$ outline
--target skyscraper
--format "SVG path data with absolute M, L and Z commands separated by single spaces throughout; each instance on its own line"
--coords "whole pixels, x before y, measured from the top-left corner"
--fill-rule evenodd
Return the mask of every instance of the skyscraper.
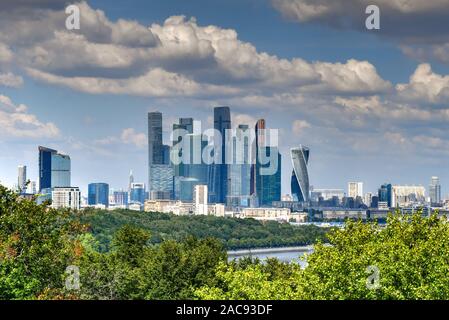
M 92 183 L 88 185 L 88 205 L 94 206 L 95 205 L 103 205 L 106 207 L 110 206 L 109 205 L 109 185 L 106 183 Z
M 130 202 L 133 203 L 139 203 L 143 205 L 145 201 L 145 184 L 143 183 L 134 183 L 131 185 L 130 198 Z
M 69 155 L 64 155 L 59 153 L 55 150 L 40 146 L 39 147 L 39 189 L 41 193 L 43 190 L 47 190 L 58 187 L 71 187 L 71 161 Z
M 355 199 L 358 197 L 363 197 L 363 182 L 349 182 L 348 185 L 348 197 L 353 197 L 351 198 Z
M 268 146 L 264 147 L 260 147 L 259 150 L 263 153 L 265 153 L 266 157 L 272 159 L 277 156 L 277 168 L 275 172 L 271 174 L 263 174 L 263 171 L 271 171 L 267 169 L 274 164 L 269 162 L 265 164 L 259 163 L 258 170 L 259 182 L 257 186 L 258 194 L 258 202 L 261 207 L 271 207 L 273 201 L 281 201 L 281 168 L 282 158 L 280 153 L 277 147 Z
M 19 192 L 21 193 L 25 193 L 26 191 L 27 185 L 26 187 L 27 179 L 27 167 L 23 165 L 19 166 L 18 167 L 18 184 Z
M 237 129 L 233 130 L 232 145 L 232 164 L 229 164 L 228 169 L 228 175 L 227 196 L 226 200 L 227 206 L 234 207 L 248 207 L 250 203 L 251 164 L 250 145 L 250 134 L 248 125 L 239 125 Z
M 218 107 L 214 108 L 214 129 L 222 136 L 218 137 L 215 137 L 217 143 L 219 138 L 221 141 L 221 147 L 214 150 L 218 152 L 221 163 L 217 163 L 210 166 L 209 181 L 208 185 L 209 191 L 209 202 L 216 203 L 225 203 L 227 194 L 228 174 L 228 167 L 226 163 L 226 130 L 231 129 L 231 116 L 229 107 L 225 106 L 226 107 Z
M 381 186 L 378 191 L 378 201 L 381 202 L 386 202 L 388 206 L 388 207 L 392 207 L 392 185 L 387 183 L 386 183 L 382 185 Z
M 300 147 L 291 149 L 291 156 L 293 169 L 292 173 L 291 184 L 291 190 L 294 201 L 309 202 L 309 181 L 307 165 L 308 165 L 309 155 L 310 151 L 309 148 L 301 145 Z
M 431 178 L 431 182 L 429 186 L 429 195 L 431 204 L 441 204 L 441 187 L 440 182 L 438 177 L 434 176 Z
M 148 191 L 151 199 L 170 198 L 173 196 L 173 174 L 174 176 L 173 168 L 170 164 L 169 157 L 170 152 L 169 147 L 163 145 L 162 126 L 162 113 L 158 112 L 150 112 L 148 115 L 148 153 L 149 151 L 148 164 L 149 171 L 148 178 Z
M 133 172 L 134 171 L 130 170 L 129 178 L 128 191 L 132 190 L 131 189 L 132 184 L 134 183 L 134 179 Z

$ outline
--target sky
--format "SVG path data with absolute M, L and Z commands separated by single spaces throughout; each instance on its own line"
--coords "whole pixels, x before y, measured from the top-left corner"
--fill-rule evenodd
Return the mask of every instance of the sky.
M 164 138 L 168 144 L 169 128 L 180 117 L 191 117 L 202 121 L 204 130 L 212 126 L 213 107 L 226 105 L 231 108 L 233 125 L 246 124 L 253 126 L 259 117 L 266 119 L 268 127 L 280 131 L 279 143 L 282 156 L 282 194 L 290 193 L 291 163 L 288 150 L 301 144 L 310 147 L 309 177 L 314 188 L 347 188 L 348 181 L 362 181 L 366 192 L 375 192 L 382 183 L 428 185 L 432 176 L 440 176 L 444 196 L 449 193 L 449 135 L 449 0 L 420 1 L 380 0 L 207 0 L 123 1 L 97 0 L 78 2 L 54 0 L 3 0 L 0 5 L 0 182 L 10 187 L 17 182 L 17 165 L 28 165 L 28 179 L 38 180 L 38 145 L 48 146 L 70 155 L 72 160 L 72 184 L 86 192 L 88 182 L 108 182 L 113 189 L 127 188 L 129 170 L 133 170 L 136 181 L 147 182 L 147 112 L 157 110 L 163 112 Z M 376 4 L 380 11 L 380 30 L 368 30 L 365 26 L 367 4 Z M 65 7 L 74 3 L 80 10 L 80 30 L 67 30 Z

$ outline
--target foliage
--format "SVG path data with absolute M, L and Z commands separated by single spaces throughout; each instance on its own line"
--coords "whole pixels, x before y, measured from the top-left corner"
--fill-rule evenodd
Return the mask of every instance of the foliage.
M 120 210 L 108 211 L 91 209 L 86 211 L 80 220 L 90 225 L 92 234 L 99 240 L 101 252 L 108 251 L 114 233 L 121 227 L 125 225 L 137 226 L 151 233 L 150 243 L 155 244 L 168 240 L 181 241 L 190 235 L 201 239 L 212 237 L 219 239 L 228 250 L 237 249 L 263 247 L 271 247 L 305 245 L 314 243 L 318 240 L 325 241 L 328 230 L 314 226 L 293 226 L 289 224 L 282 224 L 275 222 L 262 222 L 252 219 L 223 218 L 211 216 L 176 216 L 171 214 L 138 212 L 127 210 Z
M 215 287 L 205 287 L 196 291 L 199 298 L 218 299 L 231 299 L 250 298 L 273 299 L 279 298 L 278 292 L 285 294 L 285 298 L 306 299 L 449 299 L 449 250 L 449 225 L 446 218 L 439 218 L 436 214 L 425 218 L 419 213 L 407 217 L 397 213 L 389 216 L 386 227 L 380 227 L 375 223 L 347 222 L 345 229 L 335 230 L 329 235 L 330 245 L 316 244 L 313 253 L 307 257 L 308 266 L 299 273 L 293 263 L 286 268 L 291 268 L 289 279 L 269 278 L 270 272 L 251 264 L 241 271 L 232 266 L 221 266 L 216 270 L 221 284 Z M 367 273 L 368 266 L 374 266 L 379 270 L 378 287 L 367 286 L 367 280 L 372 280 L 372 273 Z
M 45 205 L 36 205 L 34 201 L 19 198 L 17 194 L 0 186 L 0 299 L 27 299 L 35 297 L 42 293 L 61 295 L 63 287 L 63 277 L 66 267 L 72 264 L 76 257 L 81 254 L 79 242 L 76 238 L 83 228 L 78 222 L 71 219 L 72 214 L 67 211 L 59 211 L 50 209 Z

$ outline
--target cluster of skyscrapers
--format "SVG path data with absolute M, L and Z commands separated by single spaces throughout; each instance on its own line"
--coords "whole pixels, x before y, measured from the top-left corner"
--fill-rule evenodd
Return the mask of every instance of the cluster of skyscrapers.
M 276 134 L 266 128 L 266 121 L 260 118 L 255 124 L 245 123 L 232 124 L 230 107 L 214 107 L 214 129 L 201 131 L 201 122 L 190 118 L 181 118 L 173 124 L 168 144 L 163 144 L 163 116 L 161 112 L 148 112 L 148 183 L 136 182 L 131 170 L 127 190 L 111 190 L 108 183 L 98 182 L 88 184 L 88 193 L 85 206 L 143 209 L 147 200 L 149 208 L 157 208 L 162 205 L 156 201 L 165 201 L 163 205 L 171 210 L 176 206 L 188 208 L 188 203 L 197 203 L 198 208 L 192 209 L 197 212 L 208 213 L 208 204 L 214 204 L 213 210 L 224 213 L 224 208 L 238 212 L 247 208 L 287 208 L 292 211 L 305 211 L 320 208 L 365 209 L 369 208 L 384 209 L 415 206 L 442 206 L 441 187 L 438 177 L 432 177 L 429 187 L 429 197 L 425 197 L 425 188 L 421 186 L 404 186 L 385 183 L 381 185 L 376 194 L 369 192 L 363 193 L 363 182 L 349 182 L 347 192 L 340 189 L 314 189 L 309 182 L 308 166 L 311 149 L 302 145 L 290 149 L 292 169 L 291 182 L 291 195 L 281 197 L 281 168 L 282 158 L 276 141 L 271 141 Z M 53 149 L 39 146 L 39 170 L 38 191 L 35 182 L 27 182 L 27 166 L 18 166 L 18 190 L 25 195 L 39 193 L 38 202 L 52 200 L 52 207 L 81 208 L 83 200 L 79 188 L 71 186 L 71 158 Z
M 208 189 L 208 203 L 223 203 L 230 207 L 271 206 L 272 201 L 279 201 L 281 197 L 281 157 L 277 145 L 266 145 L 265 140 L 265 120 L 261 119 L 253 127 L 249 124 L 237 124 L 236 129 L 232 129 L 230 107 L 215 107 L 214 112 L 214 128 L 213 133 L 201 132 L 200 123 L 192 118 L 180 118 L 178 123 L 173 124 L 170 146 L 163 144 L 162 127 L 162 114 L 158 112 L 149 112 L 148 117 L 148 157 L 149 161 L 148 176 L 148 191 L 150 200 L 171 200 L 192 201 L 194 188 L 198 185 L 206 185 Z M 265 161 L 261 161 L 262 155 L 267 159 L 275 159 L 276 167 L 273 172 L 265 173 L 264 168 L 273 164 Z M 209 160 L 205 154 L 212 150 Z M 181 161 L 170 161 L 176 158 Z

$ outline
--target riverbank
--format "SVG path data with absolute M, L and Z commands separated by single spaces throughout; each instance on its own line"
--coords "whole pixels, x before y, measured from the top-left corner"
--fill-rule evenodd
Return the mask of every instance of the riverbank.
M 256 255 L 265 254 L 276 254 L 280 253 L 299 252 L 308 252 L 313 251 L 313 245 L 309 245 L 307 246 L 303 246 L 283 247 L 261 248 L 235 250 L 231 250 L 227 252 L 227 253 L 229 257 L 238 256 Z

